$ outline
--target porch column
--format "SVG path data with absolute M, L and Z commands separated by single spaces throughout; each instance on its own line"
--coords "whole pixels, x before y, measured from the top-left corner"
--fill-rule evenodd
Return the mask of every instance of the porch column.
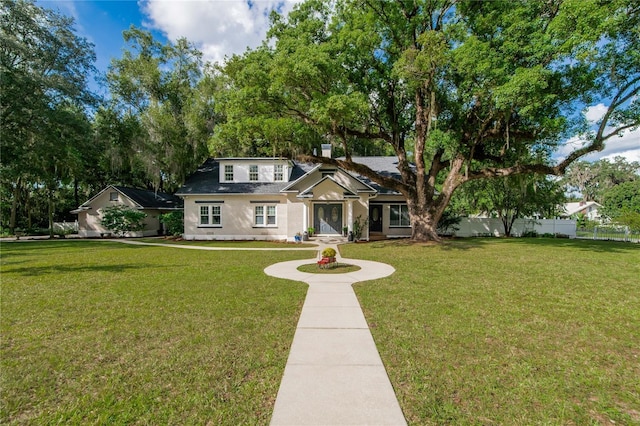
M 353 230 L 353 200 L 349 199 L 351 200 L 348 200 L 347 213 L 347 223 L 348 231 L 352 232 Z
M 308 222 L 309 224 L 309 207 L 308 203 L 310 203 L 306 200 L 304 200 L 303 203 L 303 227 L 302 232 L 307 231 L 308 227 L 309 227 Z

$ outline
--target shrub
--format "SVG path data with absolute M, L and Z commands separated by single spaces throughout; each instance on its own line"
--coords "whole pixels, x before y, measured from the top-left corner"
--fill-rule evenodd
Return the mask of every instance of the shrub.
M 101 225 L 112 231 L 117 235 L 121 236 L 128 232 L 133 232 L 142 230 L 145 226 L 143 222 L 147 215 L 143 212 L 124 205 L 115 205 L 103 208 L 102 210 L 103 216 L 101 220 Z
M 325 257 L 335 257 L 337 251 L 330 247 L 327 248 L 325 248 L 322 252 L 322 256 Z
M 165 225 L 166 229 L 168 235 L 177 236 L 181 236 L 184 232 L 184 221 L 183 216 L 184 216 L 182 211 L 176 211 L 160 215 L 160 221 Z

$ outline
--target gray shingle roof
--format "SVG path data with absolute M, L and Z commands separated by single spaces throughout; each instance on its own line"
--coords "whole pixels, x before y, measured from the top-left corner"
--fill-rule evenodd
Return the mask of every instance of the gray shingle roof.
M 124 194 L 137 204 L 144 208 L 161 209 L 169 209 L 182 208 L 184 202 L 179 197 L 161 192 L 156 192 L 148 190 L 138 189 L 119 186 L 115 186 L 113 187 Z
M 398 158 L 394 156 L 373 156 L 369 157 L 352 157 L 352 161 L 366 166 L 380 174 L 386 176 L 401 180 L 401 176 L 397 167 L 398 165 Z M 396 191 L 383 187 L 368 178 L 353 172 L 348 172 L 357 178 L 375 189 L 381 194 L 396 194 Z
M 219 181 L 219 163 L 216 159 L 210 158 L 193 174 L 188 178 L 185 183 L 177 192 L 178 195 L 203 194 L 277 194 L 293 181 L 297 179 L 305 174 L 315 166 L 310 164 L 298 163 L 294 162 L 291 177 L 289 182 L 268 182 L 246 183 L 231 183 Z
M 194 173 L 188 178 L 183 186 L 177 191 L 176 195 L 215 194 L 277 194 L 293 182 L 312 170 L 317 165 L 304 163 L 292 162 L 293 166 L 292 174 L 288 182 L 227 183 L 219 181 L 219 163 L 217 159 L 210 158 Z M 352 157 L 354 162 L 363 164 L 384 175 L 400 179 L 400 174 L 397 168 L 398 161 L 397 157 Z M 379 193 L 386 194 L 396 193 L 395 191 L 384 188 L 367 178 L 350 172 L 356 178 L 376 189 Z

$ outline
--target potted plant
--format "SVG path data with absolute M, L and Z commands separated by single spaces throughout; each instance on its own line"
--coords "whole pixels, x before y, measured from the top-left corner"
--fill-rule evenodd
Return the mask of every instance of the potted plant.
M 335 262 L 336 250 L 330 247 L 328 247 L 323 250 L 321 254 L 323 259 L 326 258 L 330 262 Z
M 312 237 L 315 231 L 315 228 L 313 227 L 309 227 L 307 231 L 308 231 L 309 238 L 310 237 Z
M 348 233 L 348 227 L 346 226 L 345 225 L 342 229 L 343 233 L 343 237 L 347 237 Z

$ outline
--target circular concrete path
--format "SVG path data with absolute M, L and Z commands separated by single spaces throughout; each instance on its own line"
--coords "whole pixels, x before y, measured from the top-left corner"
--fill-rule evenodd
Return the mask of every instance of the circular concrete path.
M 337 262 L 361 266 L 359 271 L 340 274 L 305 273 L 297 270 L 300 265 L 315 264 L 315 260 L 305 259 L 278 263 L 265 268 L 265 273 L 275 277 L 305 282 L 309 286 L 276 400 L 270 426 L 297 425 L 406 425 L 405 419 L 352 286 L 353 283 L 387 277 L 396 271 L 388 264 L 363 260 L 342 258 L 337 250 Z M 319 251 L 332 246 L 337 249 L 336 244 L 320 244 Z

